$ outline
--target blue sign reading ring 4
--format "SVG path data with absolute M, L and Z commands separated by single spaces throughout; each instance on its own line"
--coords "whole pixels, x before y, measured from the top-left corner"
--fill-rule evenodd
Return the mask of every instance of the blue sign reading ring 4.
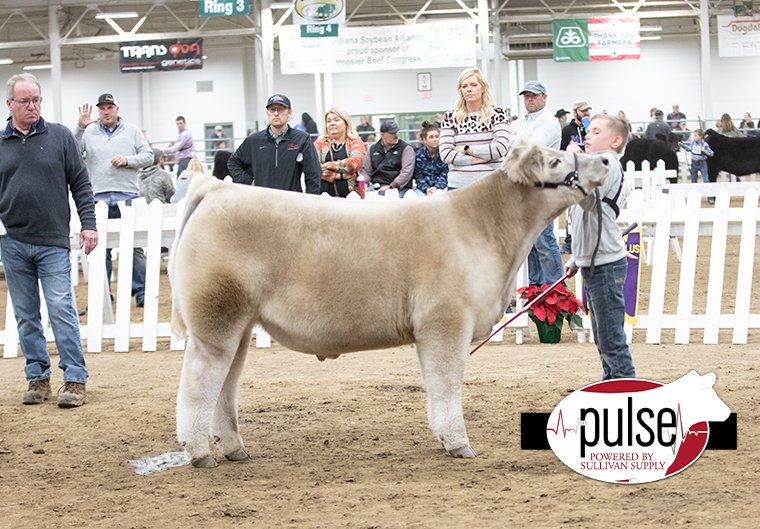
M 199 0 L 199 16 L 223 16 L 246 15 L 249 13 L 249 4 L 248 0 Z

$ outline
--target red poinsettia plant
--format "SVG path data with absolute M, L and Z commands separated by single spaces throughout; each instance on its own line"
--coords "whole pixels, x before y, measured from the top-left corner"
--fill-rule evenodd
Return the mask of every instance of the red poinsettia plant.
M 528 310 L 529 316 L 534 322 L 543 322 L 549 325 L 555 325 L 561 328 L 563 319 L 578 326 L 582 326 L 582 321 L 580 315 L 583 311 L 581 302 L 561 283 Z M 534 299 L 540 296 L 552 286 L 544 283 L 540 288 L 534 285 L 518 289 L 517 293 L 529 303 Z

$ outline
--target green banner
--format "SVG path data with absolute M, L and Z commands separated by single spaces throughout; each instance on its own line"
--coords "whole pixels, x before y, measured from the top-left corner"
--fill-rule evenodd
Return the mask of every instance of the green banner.
M 553 53 L 555 62 L 568 62 L 589 61 L 588 28 L 588 19 L 563 19 L 553 21 Z
M 249 4 L 248 0 L 199 0 L 199 16 L 203 17 L 218 16 L 224 16 L 245 15 L 249 14 Z

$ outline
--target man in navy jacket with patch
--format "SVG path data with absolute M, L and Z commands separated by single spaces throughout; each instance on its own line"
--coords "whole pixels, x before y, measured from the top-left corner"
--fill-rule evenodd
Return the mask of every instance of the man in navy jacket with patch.
M 292 128 L 288 124 L 288 120 L 292 113 L 291 104 L 286 95 L 274 94 L 267 102 L 267 113 L 269 125 L 266 129 L 248 136 L 228 161 L 229 172 L 235 182 L 239 183 L 286 190 L 303 192 L 300 173 L 304 173 L 307 193 L 319 194 L 321 179 L 321 168 L 317 153 L 308 134 Z

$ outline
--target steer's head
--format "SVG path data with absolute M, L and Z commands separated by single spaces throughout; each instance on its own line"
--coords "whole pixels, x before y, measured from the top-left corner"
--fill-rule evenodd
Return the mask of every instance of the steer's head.
M 526 136 L 520 136 L 510 147 L 509 153 L 502 166 L 509 179 L 518 184 L 539 187 L 555 187 L 572 189 L 577 196 L 575 202 L 579 201 L 596 187 L 602 185 L 609 171 L 607 160 L 601 156 L 571 153 L 542 147 Z

